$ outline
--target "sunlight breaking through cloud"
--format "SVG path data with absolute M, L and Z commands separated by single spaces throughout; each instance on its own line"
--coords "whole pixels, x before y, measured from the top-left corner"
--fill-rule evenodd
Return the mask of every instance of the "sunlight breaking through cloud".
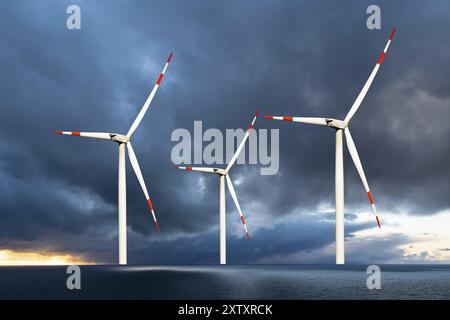
M 93 262 L 86 261 L 85 259 L 81 257 L 68 254 L 60 253 L 42 252 L 22 252 L 10 250 L 0 250 L 0 265 L 4 266 L 31 265 L 80 265 L 93 264 Z

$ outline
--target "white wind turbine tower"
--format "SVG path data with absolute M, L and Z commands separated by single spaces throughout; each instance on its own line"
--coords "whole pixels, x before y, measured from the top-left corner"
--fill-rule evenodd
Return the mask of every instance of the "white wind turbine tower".
M 354 102 L 347 115 L 343 121 L 331 118 L 301 117 L 271 116 L 264 116 L 268 119 L 280 120 L 297 122 L 316 125 L 321 125 L 330 127 L 336 129 L 335 169 L 335 188 L 336 222 L 336 264 L 345 264 L 344 243 L 344 187 L 343 164 L 343 132 L 345 133 L 346 141 L 349 151 L 363 184 L 376 217 L 377 226 L 381 228 L 374 203 L 373 197 L 370 191 L 356 148 L 349 130 L 348 126 L 353 116 L 358 109 L 373 81 L 378 71 L 393 38 L 395 31 L 395 27 L 391 33 L 388 41 L 372 72 L 369 77 L 358 96 Z
M 160 85 L 173 54 L 172 50 L 167 61 L 150 94 L 126 135 L 114 133 L 94 132 L 83 132 L 57 131 L 54 133 L 60 134 L 85 137 L 98 139 L 109 140 L 118 143 L 119 147 L 118 176 L 118 195 L 119 249 L 119 264 L 123 265 L 127 265 L 127 237 L 126 230 L 127 226 L 126 219 L 126 187 L 125 146 L 127 147 L 129 158 L 133 169 L 146 198 L 157 232 L 159 232 L 159 226 L 155 214 L 153 206 L 151 201 L 135 154 L 131 144 L 131 137 L 141 122 Z
M 175 166 L 176 169 L 203 172 L 216 174 L 219 176 L 220 186 L 220 260 L 220 264 L 226 264 L 226 217 L 225 194 L 225 180 L 230 194 L 235 204 L 248 239 L 250 239 L 244 215 L 243 214 L 236 195 L 231 178 L 230 179 L 229 171 L 236 161 L 254 127 L 254 124 L 259 114 L 259 110 L 258 109 L 242 140 L 235 153 L 232 157 L 229 163 L 225 169 L 205 167 L 191 167 Z

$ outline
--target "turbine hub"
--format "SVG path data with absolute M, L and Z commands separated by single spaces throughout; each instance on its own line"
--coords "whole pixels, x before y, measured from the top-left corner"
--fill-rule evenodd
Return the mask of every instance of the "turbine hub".
M 118 134 L 112 133 L 110 136 L 112 140 L 118 143 L 125 143 L 129 142 L 130 138 L 125 135 Z
M 329 118 L 325 119 L 326 122 L 328 127 L 331 127 L 337 129 L 345 129 L 347 127 L 347 123 L 346 125 L 345 121 L 334 119 Z
M 217 168 L 214 168 L 214 172 L 219 175 L 225 175 L 227 174 L 226 170 Z

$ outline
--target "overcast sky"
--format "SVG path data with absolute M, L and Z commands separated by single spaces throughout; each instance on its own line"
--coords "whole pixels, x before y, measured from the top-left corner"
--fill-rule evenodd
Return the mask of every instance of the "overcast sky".
M 449 167 L 450 115 L 450 4 L 446 1 L 397 1 L 375 2 L 381 6 L 381 30 L 366 29 L 366 9 L 373 1 L 145 1 L 0 1 L 0 86 L 0 251 L 73 255 L 86 262 L 115 263 L 118 255 L 117 224 L 117 145 L 109 142 L 55 135 L 54 130 L 127 132 L 153 86 L 171 50 L 175 53 L 156 97 L 132 140 L 160 223 L 161 233 L 156 235 L 144 196 L 127 160 L 128 262 L 134 264 L 186 264 L 217 263 L 219 246 L 218 179 L 213 176 L 173 170 L 171 133 L 178 128 L 193 130 L 194 120 L 202 120 L 204 129 L 246 128 L 258 106 L 263 114 L 344 118 L 375 64 L 394 26 L 398 31 L 374 83 L 350 126 L 381 218 L 382 229 L 378 229 L 361 182 L 346 149 L 344 153 L 345 168 L 346 262 L 356 263 L 450 262 L 450 171 Z M 252 237 L 248 242 L 228 193 L 228 263 L 334 263 L 334 131 L 327 128 L 257 119 L 256 129 L 280 129 L 279 171 L 277 175 L 260 176 L 260 164 L 234 166 L 232 178 Z M 81 30 L 69 31 L 66 27 L 66 6 L 75 3 L 81 7 Z

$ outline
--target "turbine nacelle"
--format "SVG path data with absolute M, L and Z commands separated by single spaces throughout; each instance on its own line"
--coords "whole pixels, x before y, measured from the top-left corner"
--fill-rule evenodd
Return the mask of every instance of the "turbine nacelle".
M 130 137 L 129 137 L 125 135 L 113 133 L 111 135 L 110 133 L 111 140 L 116 142 L 119 143 L 128 143 L 130 141 Z
M 228 173 L 225 169 L 215 168 L 214 169 L 214 173 L 218 174 L 216 175 L 224 176 L 228 174 Z
M 337 119 L 327 118 L 325 119 L 327 127 L 331 127 L 337 129 L 345 129 L 348 125 L 349 124 L 344 121 L 340 120 Z

